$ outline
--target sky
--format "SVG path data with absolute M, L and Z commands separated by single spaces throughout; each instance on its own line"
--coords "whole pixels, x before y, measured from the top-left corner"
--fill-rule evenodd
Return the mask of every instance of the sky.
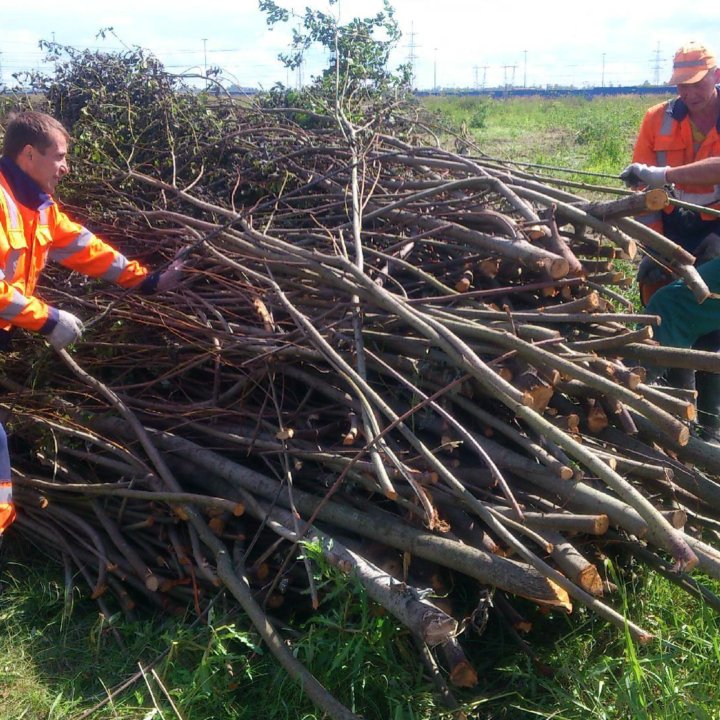
M 412 58 L 417 89 L 566 85 L 581 87 L 666 82 L 670 77 L 673 53 L 692 39 L 720 52 L 720 15 L 691 13 L 683 3 L 632 3 L 627 0 L 604 0 L 598 3 L 525 0 L 391 0 L 403 36 L 391 58 L 392 68 Z M 42 39 L 81 49 L 115 51 L 139 45 L 153 54 L 172 72 L 202 75 L 207 67 L 220 67 L 228 81 L 242 87 L 269 88 L 277 82 L 293 86 L 307 81 L 323 67 L 326 58 L 320 53 L 312 54 L 300 73 L 284 69 L 276 55 L 289 47 L 293 21 L 270 29 L 255 0 L 127 0 L 108 2 L 102 0 L 36 0 L 27 4 L 13 2 L 11 11 L 4 12 L 0 37 L 0 78 L 6 86 L 14 85 L 13 74 L 24 70 L 49 68 L 37 43 Z M 326 0 L 276 0 L 280 6 L 301 12 L 307 6 L 337 15 L 342 23 L 356 16 L 367 17 L 382 9 L 381 0 L 340 0 L 331 6 Z M 114 30 L 103 39 L 97 34 L 110 26 Z M 0 0 L 0 5 L 10 6 L 9 0 Z

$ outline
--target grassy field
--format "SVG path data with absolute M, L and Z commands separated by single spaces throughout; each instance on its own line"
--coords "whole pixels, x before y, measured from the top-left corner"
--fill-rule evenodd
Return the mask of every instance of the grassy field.
M 77 720 L 81 718 L 135 720 L 312 719 L 321 717 L 260 646 L 241 615 L 221 596 L 201 624 L 187 618 L 139 615 L 132 623 L 119 614 L 104 618 L 84 590 L 73 589 L 54 561 L 41 557 L 11 532 L 4 546 L 0 579 L 0 653 L 0 720 Z M 481 677 L 477 689 L 456 692 L 469 717 L 477 720 L 551 718 L 557 720 L 720 719 L 720 620 L 715 613 L 662 578 L 628 561 L 607 547 L 606 572 L 619 588 L 612 605 L 657 635 L 654 642 L 642 647 L 580 608 L 571 615 L 543 615 L 531 605 L 523 608 L 534 627 L 525 638 L 533 654 L 525 652 L 492 612 L 483 633 L 468 630 L 465 646 Z M 296 653 L 343 702 L 369 720 L 430 720 L 454 716 L 441 706 L 409 636 L 367 602 L 360 591 L 334 596 L 333 589 L 348 581 L 325 572 L 320 578 L 326 600 L 320 613 L 305 619 L 305 635 L 295 643 Z M 660 98 L 528 99 L 493 101 L 464 98 L 428 98 L 427 107 L 466 130 L 485 154 L 495 157 L 616 176 L 629 160 L 634 136 L 644 109 Z M 85 714 L 117 684 L 135 675 L 135 681 L 97 712 Z M 709 581 L 709 586 L 720 593 L 720 584 Z
M 667 98 L 657 96 L 589 97 L 517 98 L 505 100 L 496 100 L 474 97 L 429 97 L 424 99 L 424 106 L 459 127 L 464 127 L 485 154 L 504 160 L 526 162 L 617 176 L 630 159 L 635 138 L 642 116 L 648 107 Z

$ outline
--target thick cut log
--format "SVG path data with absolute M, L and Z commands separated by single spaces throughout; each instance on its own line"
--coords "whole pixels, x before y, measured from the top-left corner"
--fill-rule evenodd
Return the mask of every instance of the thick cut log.
M 566 532 L 576 532 L 602 536 L 609 528 L 609 517 L 605 514 L 590 515 L 566 513 L 541 513 L 529 511 L 523 511 L 523 521 L 530 526 L 539 529 L 548 529 Z M 499 513 L 511 517 L 511 509 L 498 507 L 493 509 Z
M 630 195 L 616 200 L 597 202 L 579 203 L 575 206 L 593 216 L 603 220 L 609 220 L 620 217 L 639 215 L 660 210 L 669 205 L 669 197 L 665 190 L 658 188 Z
M 283 536 L 296 542 L 304 538 L 319 545 L 326 560 L 343 572 L 355 576 L 361 583 L 370 597 L 390 612 L 414 634 L 431 647 L 447 641 L 457 633 L 457 621 L 432 604 L 422 599 L 416 589 L 404 582 L 400 581 L 339 541 L 313 527 L 309 527 L 305 534 L 301 535 L 293 529 L 295 522 L 289 512 L 277 507 L 271 510 L 245 496 L 252 513 L 257 513 L 258 519 L 270 522 L 271 528 Z M 301 519 L 299 524 L 307 526 Z
M 546 529 L 541 532 L 542 537 L 551 544 L 553 548 L 551 556 L 561 569 L 575 582 L 587 592 L 595 596 L 602 596 L 604 592 L 603 580 L 595 565 L 589 561 L 578 551 L 576 547 L 559 533 L 550 529 Z

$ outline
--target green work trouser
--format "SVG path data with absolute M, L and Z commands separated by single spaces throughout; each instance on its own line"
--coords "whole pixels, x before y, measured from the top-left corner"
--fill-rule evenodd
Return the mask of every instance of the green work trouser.
M 661 324 L 654 328 L 654 336 L 661 345 L 682 348 L 691 348 L 700 337 L 714 331 L 720 330 L 720 298 L 710 298 L 700 304 L 683 281 L 676 281 L 654 292 L 646 309 L 648 314 L 660 315 Z M 720 257 L 698 266 L 697 270 L 711 292 L 720 294 Z
M 654 329 L 654 336 L 662 345 L 684 348 L 691 348 L 717 352 L 720 347 L 720 299 L 710 298 L 700 304 L 684 282 L 677 281 L 656 291 L 652 296 L 646 308 L 647 312 L 661 316 L 661 324 Z M 698 422 L 704 438 L 720 441 L 720 375 L 688 369 L 674 368 L 666 372 L 666 379 L 669 383 L 690 389 L 697 389 Z M 696 268 L 712 293 L 720 293 L 720 257 L 701 265 Z

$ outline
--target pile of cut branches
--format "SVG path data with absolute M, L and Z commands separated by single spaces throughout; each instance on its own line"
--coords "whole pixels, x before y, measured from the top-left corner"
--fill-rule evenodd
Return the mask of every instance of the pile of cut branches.
M 247 109 L 236 118 L 244 149 L 237 182 L 252 188 L 252 203 L 221 202 L 198 181 L 182 187 L 144 168 L 106 175 L 87 206 L 104 197 L 109 215 L 89 219 L 94 228 L 132 255 L 157 263 L 192 245 L 186 278 L 177 292 L 148 298 L 51 272 L 44 293 L 49 300 L 89 320 L 89 331 L 70 353 L 42 351 L 28 376 L 27 353 L 37 353 L 37 339 L 22 337 L 5 362 L 3 407 L 11 430 L 19 513 L 16 529 L 61 556 L 80 573 L 102 607 L 111 593 L 129 614 L 139 601 L 168 611 L 194 604 L 199 612 L 221 588 L 236 598 L 285 667 L 332 717 L 351 716 L 297 661 L 268 619 L 268 613 L 310 611 L 321 604 L 312 557 L 319 558 L 358 578 L 368 593 L 426 646 L 425 661 L 439 662 L 455 685 L 472 686 L 478 678 L 463 653 L 461 628 L 472 609 L 453 596 L 453 577 L 474 585 L 478 604 L 492 591 L 494 608 L 514 627 L 528 631 L 532 625 L 509 602 L 515 596 L 564 613 L 582 604 L 644 643 L 652 634 L 617 613 L 602 561 L 609 540 L 720 609 L 720 600 L 687 573 L 694 567 L 719 578 L 720 449 L 692 436 L 696 405 L 687 392 L 647 384 L 644 365 L 720 369 L 716 354 L 663 349 L 652 341 L 653 316 L 636 314 L 620 292 L 629 283 L 616 261 L 633 259 L 639 243 L 675 269 L 702 299 L 707 292 L 688 255 L 629 216 L 668 201 L 657 193 L 597 204 L 555 189 L 532 176 L 483 160 L 316 118 L 311 131 L 294 122 L 292 113 Z

